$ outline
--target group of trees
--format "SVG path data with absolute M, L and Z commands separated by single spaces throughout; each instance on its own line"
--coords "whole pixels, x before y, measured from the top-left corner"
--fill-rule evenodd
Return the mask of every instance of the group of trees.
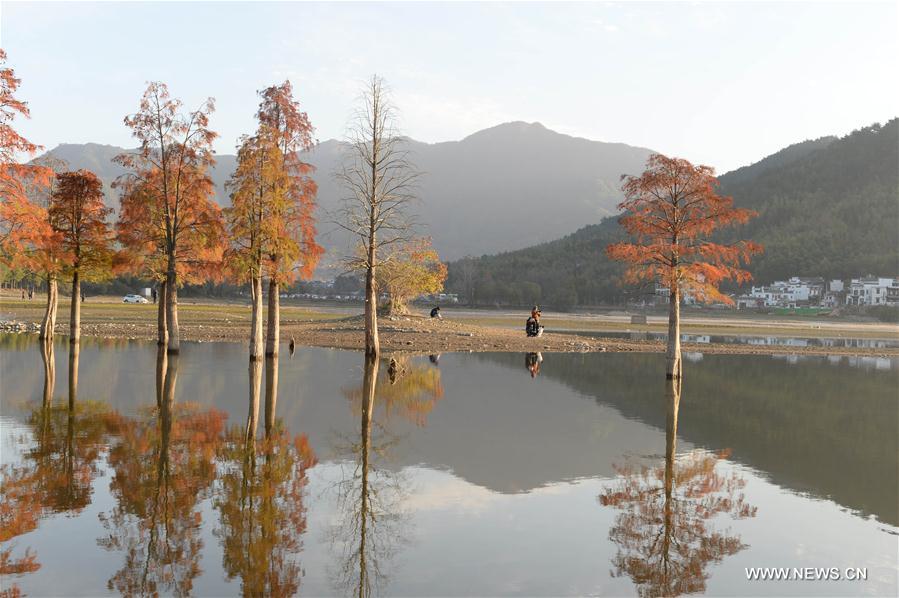
M 153 281 L 159 285 L 158 340 L 172 353 L 179 352 L 178 289 L 181 284 L 229 276 L 233 281 L 250 281 L 254 299 L 251 358 L 261 357 L 262 277 L 269 279 L 268 355 L 278 353 L 279 286 L 298 275 L 310 277 L 323 250 L 315 241 L 315 184 L 311 178 L 312 167 L 299 158 L 300 152 L 312 148 L 312 126 L 306 114 L 301 111 L 288 82 L 262 90 L 256 135 L 241 138 L 239 165 L 231 181 L 233 204 L 224 214 L 214 201 L 209 169 L 214 162 L 212 144 L 218 135 L 208 127 L 215 102 L 210 98 L 194 110 L 185 111 L 181 101 L 171 96 L 165 83 L 149 83 L 137 112 L 124 119 L 140 147 L 115 158 L 128 172 L 113 185 L 120 192 L 121 208 L 114 230 L 108 218 L 112 211 L 104 206 L 102 182 L 90 171 L 62 172 L 51 165 L 22 164 L 18 159 L 42 149 L 18 134 L 12 126 L 14 117 L 29 117 L 27 105 L 14 96 L 20 82 L 11 68 L 0 69 L 0 160 L 0 255 L 8 268 L 21 267 L 40 274 L 47 282 L 47 305 L 40 338 L 52 341 L 56 318 L 59 278 L 66 275 L 71 281 L 71 342 L 77 342 L 80 334 L 80 283 L 111 276 L 114 271 L 127 271 Z
M 86 280 L 101 280 L 119 272 L 133 274 L 158 286 L 158 342 L 171 353 L 179 352 L 178 290 L 183 284 L 226 281 L 249 285 L 252 299 L 250 359 L 278 354 L 280 289 L 298 278 L 310 279 L 324 250 L 316 241 L 316 184 L 312 178 L 313 168 L 300 157 L 314 146 L 313 127 L 308 115 L 300 109 L 289 81 L 261 90 L 256 131 L 239 139 L 237 168 L 228 182 L 232 205 L 223 211 L 213 200 L 214 188 L 209 172 L 214 160 L 212 144 L 218 136 L 209 126 L 215 103 L 211 97 L 190 111 L 160 82 L 150 82 L 136 112 L 124 118 L 139 146 L 114 158 L 127 172 L 112 185 L 120 193 L 120 210 L 114 228 L 108 219 L 112 211 L 104 206 L 102 182 L 90 171 L 62 172 L 59 166 L 20 163 L 19 158 L 41 150 L 11 128 L 14 117 L 29 117 L 27 105 L 14 97 L 19 82 L 11 68 L 2 71 L 0 149 L 0 256 L 5 267 L 37 272 L 47 282 L 47 306 L 40 337 L 52 339 L 56 317 L 59 279 L 66 275 L 72 282 L 71 337 L 75 343 L 80 335 L 80 284 Z M 377 76 L 366 86 L 349 138 L 347 164 L 338 176 L 348 194 L 338 224 L 357 235 L 358 246 L 345 265 L 366 278 L 366 349 L 378 351 L 377 314 L 379 292 L 389 293 L 388 310 L 402 313 L 412 298 L 441 290 L 447 271 L 427 239 L 413 237 L 408 204 L 412 201 L 417 174 L 407 156 L 385 85 Z M 263 345 L 263 281 L 268 280 L 266 337 Z

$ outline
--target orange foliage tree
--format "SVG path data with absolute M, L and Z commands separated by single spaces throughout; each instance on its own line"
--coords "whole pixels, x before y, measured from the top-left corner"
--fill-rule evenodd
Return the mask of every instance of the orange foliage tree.
M 87 170 L 80 170 L 75 172 L 65 172 L 58 175 L 51 195 L 48 215 L 52 228 L 59 236 L 59 241 L 62 251 L 70 258 L 66 268 L 71 275 L 72 284 L 70 322 L 70 343 L 77 343 L 80 339 L 80 302 L 82 280 L 95 280 L 107 277 L 111 272 L 111 264 L 113 252 L 111 231 L 106 219 L 112 210 L 105 206 L 102 183 L 95 174 Z
M 260 92 L 261 101 L 257 113 L 260 128 L 267 128 L 274 133 L 281 152 L 286 186 L 285 192 L 274 196 L 278 201 L 272 204 L 270 232 L 266 254 L 269 279 L 268 316 L 266 339 L 266 355 L 277 355 L 279 342 L 279 289 L 281 285 L 293 281 L 298 275 L 306 280 L 311 277 L 324 249 L 316 242 L 316 222 L 315 215 L 317 186 L 312 178 L 313 166 L 301 160 L 301 152 L 310 150 L 314 145 L 314 129 L 307 114 L 300 110 L 299 103 L 294 99 L 291 83 L 286 81 L 280 85 L 270 86 Z
M 58 237 L 49 225 L 46 210 L 36 196 L 40 196 L 48 189 L 53 177 L 53 171 L 45 166 L 19 163 L 18 157 L 32 155 L 43 148 L 22 137 L 13 127 L 13 120 L 18 117 L 28 118 L 30 114 L 27 103 L 16 98 L 15 94 L 21 82 L 15 75 L 14 70 L 4 66 L 7 54 L 0 48 L 0 261 L 11 267 L 22 267 L 45 275 L 48 283 L 48 295 L 47 308 L 41 329 L 41 339 L 52 338 L 56 312 L 56 277 L 59 268 Z
M 232 206 L 225 211 L 227 221 L 231 236 L 231 246 L 228 250 L 226 262 L 232 277 L 241 282 L 249 279 L 252 299 L 251 307 L 250 360 L 261 359 L 263 350 L 262 309 L 262 280 L 268 255 L 278 232 L 276 212 L 286 201 L 287 180 L 283 157 L 275 132 L 267 126 L 261 126 L 256 136 L 243 136 L 238 153 L 238 165 L 230 180 Z
M 637 242 L 612 244 L 607 247 L 608 257 L 627 263 L 625 281 L 629 283 L 656 282 L 667 287 L 669 294 L 669 324 L 666 374 L 668 378 L 679 378 L 682 374 L 679 325 L 679 305 L 684 292 L 701 301 L 717 301 L 732 303 L 731 299 L 719 291 L 719 285 L 727 279 L 742 283 L 752 278 L 748 272 L 740 268 L 741 263 L 748 263 L 751 255 L 761 251 L 761 245 L 745 241 L 727 245 L 710 241 L 711 234 L 720 227 L 742 224 L 757 215 L 754 211 L 733 207 L 733 198 L 716 194 L 718 182 L 711 166 L 695 166 L 686 160 L 654 154 L 647 160 L 647 168 L 640 177 L 626 176 L 622 189 L 626 199 L 617 207 L 625 213 L 618 221 Z
M 166 84 L 154 82 L 149 84 L 142 98 L 138 112 L 125 118 L 125 122 L 140 145 L 136 152 L 118 155 L 116 160 L 131 172 L 116 182 L 121 191 L 121 208 L 118 225 L 118 238 L 133 261 L 128 265 L 135 270 L 162 271 L 160 305 L 165 321 L 165 337 L 160 335 L 159 342 L 167 345 L 169 353 L 177 353 L 180 348 L 177 302 L 177 287 L 190 279 L 202 280 L 217 273 L 224 247 L 224 229 L 220 209 L 211 199 L 214 189 L 207 170 L 214 164 L 212 142 L 218 135 L 208 128 L 210 114 L 214 109 L 214 101 L 210 97 L 196 110 L 182 114 L 182 102 L 171 97 Z

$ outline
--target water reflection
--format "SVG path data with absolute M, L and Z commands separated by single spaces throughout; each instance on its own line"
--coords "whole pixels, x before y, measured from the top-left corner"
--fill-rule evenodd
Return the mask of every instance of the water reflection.
M 53 396 L 56 375 L 53 344 L 41 341 L 40 346 L 44 368 L 43 401 L 30 410 L 27 421 L 35 440 L 17 464 L 4 464 L 0 472 L 0 543 L 5 543 L 36 528 L 41 518 L 57 513 L 77 514 L 91 503 L 92 481 L 98 473 L 97 463 L 106 430 L 105 418 L 107 411 L 105 404 L 93 401 L 76 402 L 79 343 L 69 344 L 69 372 L 68 401 L 55 403 Z M 19 553 L 15 545 L 9 544 L 0 550 L 0 575 L 19 575 L 40 569 L 36 553 L 27 547 Z M 8 590 L 13 597 L 18 590 L 14 583 Z
M 290 596 L 297 593 L 303 573 L 297 558 L 307 526 L 304 496 L 308 481 L 307 470 L 317 462 L 306 435 L 291 437 L 275 419 L 277 392 L 277 356 L 265 359 L 266 374 L 265 435 L 261 443 L 245 435 L 251 427 L 250 422 L 243 431 L 237 426 L 228 434 L 217 456 L 220 468 L 213 506 L 219 511 L 219 526 L 215 533 L 220 538 L 223 549 L 223 567 L 228 579 L 240 578 L 242 594 L 246 596 Z M 259 386 L 253 379 L 260 372 L 253 364 L 263 365 L 258 359 L 250 364 L 251 406 L 254 401 L 251 390 Z M 248 419 L 255 418 L 252 407 Z M 258 406 L 258 389 L 255 401 Z
M 525 361 L 526 368 L 530 373 L 531 378 L 535 378 L 539 373 L 543 360 L 542 354 L 539 352 L 531 352 L 526 354 Z
M 176 404 L 175 395 L 178 373 L 178 355 L 169 355 L 158 359 L 156 371 L 164 373 L 158 406 L 133 419 L 113 413 L 109 418 L 110 431 L 113 437 L 108 458 L 109 465 L 114 472 L 109 489 L 117 504 L 112 511 L 99 516 L 108 534 L 98 539 L 98 544 L 107 550 L 122 553 L 125 562 L 107 581 L 107 588 L 129 596 L 161 593 L 183 595 L 191 593 L 194 579 L 200 574 L 200 561 L 203 542 L 200 536 L 202 517 L 198 504 L 210 494 L 215 476 L 214 458 L 221 439 L 225 413 L 212 409 L 202 409 L 192 404 Z
M 641 597 L 673 596 L 704 591 L 709 576 L 707 569 L 709 565 L 746 548 L 738 535 L 714 529 L 713 520 L 724 514 L 736 519 L 754 517 L 757 509 L 747 503 L 742 492 L 746 482 L 735 473 L 720 474 L 716 465 L 726 455 L 695 451 L 677 458 L 676 453 L 676 438 L 681 387 L 680 382 L 668 380 L 666 384 L 666 453 L 663 465 L 651 467 L 626 464 L 617 468 L 621 479 L 599 496 L 600 504 L 621 510 L 609 532 L 609 539 L 619 547 L 612 561 L 614 576 L 630 576 Z
M 403 511 L 403 503 L 409 494 L 408 483 L 404 474 L 386 467 L 392 449 L 398 440 L 387 428 L 391 415 L 397 413 L 420 426 L 426 425 L 427 415 L 443 394 L 439 370 L 411 363 L 407 356 L 393 357 L 388 366 L 388 384 L 378 382 L 379 365 L 376 356 L 364 356 L 362 388 L 346 391 L 352 410 L 360 416 L 361 425 L 358 440 L 345 441 L 339 478 L 333 487 L 337 508 L 337 522 L 329 532 L 336 563 L 331 572 L 334 588 L 345 596 L 351 593 L 361 597 L 377 594 L 386 585 L 391 559 L 405 542 L 408 514 Z M 380 407 L 381 418 L 375 418 L 376 406 Z

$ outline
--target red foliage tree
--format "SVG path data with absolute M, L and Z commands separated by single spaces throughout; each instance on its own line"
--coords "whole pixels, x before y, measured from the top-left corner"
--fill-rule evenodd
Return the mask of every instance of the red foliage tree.
M 58 235 L 61 248 L 70 259 L 66 269 L 71 275 L 72 284 L 70 326 L 70 343 L 77 343 L 80 339 L 80 314 L 81 280 L 86 279 L 102 279 L 110 274 L 113 251 L 111 230 L 106 220 L 112 210 L 105 206 L 102 183 L 93 172 L 85 170 L 58 174 L 51 196 L 48 214 L 51 226 Z
M 182 114 L 182 101 L 170 97 L 166 84 L 154 82 L 149 85 L 142 98 L 138 112 L 125 118 L 125 122 L 141 145 L 136 152 L 123 154 L 115 159 L 131 172 L 116 183 L 122 190 L 122 207 L 118 225 L 119 239 L 134 261 L 130 265 L 132 269 L 152 268 L 163 271 L 160 310 L 164 310 L 166 338 L 160 335 L 159 342 L 167 345 L 169 352 L 176 353 L 181 349 L 177 305 L 177 287 L 191 276 L 201 279 L 217 272 L 223 250 L 224 229 L 220 208 L 212 201 L 213 185 L 207 171 L 214 163 L 211 143 L 218 135 L 208 128 L 210 114 L 214 109 L 214 101 L 210 97 L 196 110 Z
M 751 255 L 761 251 L 761 245 L 745 241 L 729 244 L 716 243 L 709 239 L 717 228 L 745 223 L 757 214 L 753 211 L 734 207 L 732 198 L 715 193 L 718 182 L 711 167 L 695 166 L 686 160 L 653 154 L 647 162 L 647 168 L 640 177 L 626 177 L 622 189 L 626 199 L 617 207 L 625 213 L 618 221 L 637 241 L 632 243 L 618 243 L 607 246 L 608 257 L 627 263 L 625 278 L 627 283 L 658 282 L 669 289 L 669 319 L 667 365 L 667 378 L 681 377 L 681 361 L 679 323 L 679 305 L 684 292 L 701 301 L 717 301 L 732 303 L 731 299 L 719 291 L 719 285 L 727 279 L 742 283 L 752 278 L 748 272 L 740 268 L 741 263 L 748 263 Z
M 4 68 L 6 53 L 0 48 L 0 260 L 12 267 L 23 267 L 46 275 L 48 283 L 48 295 L 47 308 L 41 330 L 41 338 L 52 338 L 56 309 L 56 275 L 58 271 L 58 239 L 49 225 L 46 210 L 36 198 L 48 189 L 53 177 L 53 171 L 46 166 L 18 163 L 19 155 L 31 156 L 43 147 L 32 143 L 19 134 L 11 125 L 17 117 L 30 118 L 30 113 L 26 103 L 16 98 L 15 94 L 21 82 L 10 67 Z
M 311 149 L 315 142 L 313 138 L 314 129 L 306 113 L 301 111 L 299 104 L 294 98 L 290 82 L 286 81 L 280 85 L 270 86 L 260 92 L 261 102 L 256 115 L 261 128 L 267 128 L 274 132 L 283 157 L 283 168 L 287 184 L 283 200 L 273 205 L 270 237 L 266 251 L 269 286 L 266 355 L 277 355 L 279 342 L 279 286 L 293 280 L 298 276 L 307 279 L 311 277 L 324 249 L 316 242 L 316 224 L 315 215 L 317 186 L 312 178 L 313 166 L 303 161 L 300 154 Z

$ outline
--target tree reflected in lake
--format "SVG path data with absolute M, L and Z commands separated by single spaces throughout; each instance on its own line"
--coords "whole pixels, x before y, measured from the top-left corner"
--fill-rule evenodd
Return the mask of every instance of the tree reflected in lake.
M 228 579 L 241 578 L 241 593 L 246 596 L 289 596 L 297 594 L 303 572 L 297 559 L 306 525 L 305 489 L 308 483 L 307 470 L 317 462 L 306 435 L 290 436 L 275 417 L 278 357 L 267 357 L 266 362 L 266 409 L 265 438 L 260 442 L 245 435 L 250 426 L 231 428 L 220 448 L 218 458 L 220 466 L 214 501 L 220 517 L 219 526 L 215 533 L 220 538 L 223 549 L 223 566 Z M 259 387 L 251 378 L 260 371 L 252 366 L 263 362 L 258 360 L 250 364 L 250 389 Z M 253 418 L 252 409 L 248 419 Z
M 27 418 L 27 425 L 32 440 L 24 451 L 20 462 L 5 464 L 0 472 L 0 546 L 0 575 L 21 574 L 37 570 L 39 566 L 34 552 L 26 548 L 20 556 L 13 556 L 15 547 L 9 541 L 35 529 L 41 518 L 54 513 L 78 513 L 91 503 L 92 483 L 98 472 L 97 462 L 105 436 L 107 407 L 102 403 L 94 401 L 77 402 L 77 376 L 80 345 L 76 343 L 69 344 L 69 380 L 67 401 L 53 401 L 52 396 L 55 385 L 55 362 L 53 344 L 42 341 L 40 345 L 42 362 L 44 366 L 44 389 L 41 403 L 33 408 Z M 14 585 L 7 589 L 14 591 Z
M 215 474 L 214 457 L 221 441 L 225 413 L 212 409 L 203 409 L 195 405 L 174 403 L 178 371 L 178 355 L 166 356 L 162 350 L 159 355 L 166 363 L 157 363 L 157 372 L 162 372 L 161 392 L 157 398 L 159 405 L 146 411 L 142 417 L 132 418 L 116 414 L 110 417 L 110 430 L 114 435 L 109 454 L 109 465 L 114 472 L 109 489 L 117 504 L 113 510 L 100 516 L 109 534 L 98 540 L 99 545 L 109 550 L 124 553 L 124 565 L 108 580 L 107 587 L 124 595 L 168 594 L 181 595 L 191 594 L 194 579 L 199 575 L 202 545 L 200 502 L 210 494 Z
M 413 366 L 407 359 L 391 361 L 386 384 L 378 382 L 379 363 L 376 356 L 365 356 L 362 387 L 345 392 L 354 412 L 360 415 L 360 431 L 358 439 L 349 439 L 341 451 L 340 476 L 333 489 L 336 495 L 337 521 L 330 530 L 331 544 L 335 562 L 331 570 L 333 584 L 340 594 L 363 597 L 378 594 L 386 585 L 392 558 L 405 542 L 407 516 L 402 507 L 408 493 L 407 483 L 402 474 L 384 466 L 396 441 L 384 425 L 390 418 L 390 413 L 400 413 L 420 426 L 425 424 L 427 414 L 443 393 L 438 369 Z M 376 403 L 381 403 L 383 415 L 380 422 L 375 422 Z
M 739 536 L 727 530 L 720 531 L 713 528 L 713 520 L 722 514 L 736 519 L 754 517 L 757 509 L 746 502 L 742 490 L 746 482 L 735 473 L 720 474 L 716 465 L 727 455 L 697 451 L 678 457 L 676 453 L 677 422 L 681 389 L 679 380 L 667 380 L 666 452 L 664 464 L 656 467 L 625 465 L 615 468 L 621 476 L 616 484 L 599 496 L 599 503 L 622 510 L 609 532 L 609 538 L 619 547 L 612 561 L 614 576 L 628 575 L 637 587 L 640 597 L 671 596 L 705 591 L 708 566 L 745 548 Z

